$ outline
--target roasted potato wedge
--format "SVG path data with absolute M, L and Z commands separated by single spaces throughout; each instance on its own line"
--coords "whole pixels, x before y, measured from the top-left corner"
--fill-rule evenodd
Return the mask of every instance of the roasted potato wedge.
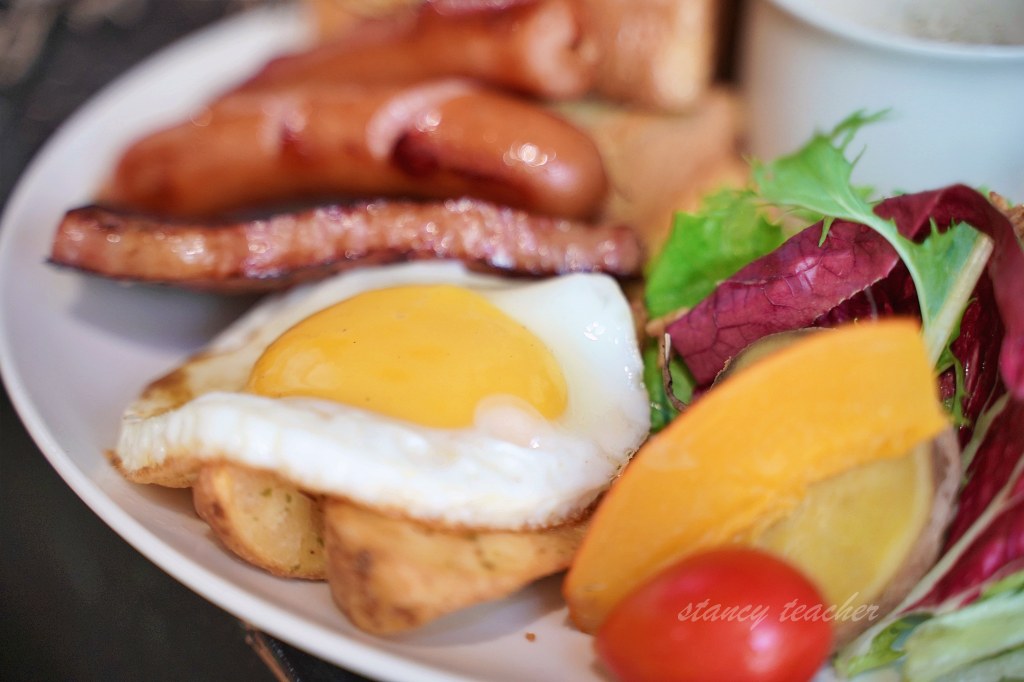
M 391 634 L 415 628 L 445 614 L 481 602 L 499 599 L 511 594 L 532 581 L 566 568 L 582 538 L 586 523 L 578 523 L 541 531 L 480 531 L 437 528 L 409 520 L 393 518 L 337 499 L 325 500 L 324 519 L 327 554 L 327 576 L 333 598 L 345 615 L 359 628 L 375 634 Z
M 243 559 L 277 576 L 318 580 L 325 579 L 325 557 L 323 531 L 323 517 L 319 500 L 309 496 L 275 474 L 227 463 L 213 463 L 203 467 L 193 487 L 193 501 L 196 511 L 226 547 Z

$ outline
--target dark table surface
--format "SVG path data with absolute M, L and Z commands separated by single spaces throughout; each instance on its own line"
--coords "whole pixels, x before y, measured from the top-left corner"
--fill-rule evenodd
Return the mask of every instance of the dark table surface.
M 272 680 L 276 677 L 248 643 L 253 637 L 273 650 L 294 680 L 362 680 L 247 630 L 242 623 L 173 580 L 122 540 L 83 504 L 53 470 L 24 429 L 4 389 L 0 402 L 0 676 L 5 680 Z M 107 82 L 177 37 L 254 3 L 219 0 L 94 0 L 26 2 L 0 2 L 0 204 L 5 204 L 21 172 L 57 126 Z M 30 16 L 23 8 L 34 5 L 45 9 Z

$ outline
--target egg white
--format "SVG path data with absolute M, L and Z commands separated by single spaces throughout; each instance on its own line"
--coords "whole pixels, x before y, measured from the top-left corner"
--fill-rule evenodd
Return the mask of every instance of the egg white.
M 126 472 L 170 466 L 180 458 L 223 459 L 276 472 L 307 491 L 342 496 L 367 506 L 399 512 L 413 518 L 462 526 L 507 529 L 546 527 L 577 517 L 609 484 L 649 432 L 649 406 L 630 308 L 616 282 L 603 274 L 574 274 L 533 283 L 469 273 L 459 263 L 430 261 L 354 271 L 264 301 L 217 337 L 204 354 L 185 367 L 193 398 L 168 410 L 146 395 L 125 411 L 116 452 L 120 467 Z M 401 285 L 451 283 L 472 289 L 535 334 L 548 347 L 564 374 L 568 390 L 568 407 L 558 419 L 548 421 L 524 403 L 507 396 L 494 396 L 480 403 L 473 426 L 456 430 L 427 427 L 327 400 L 302 398 L 270 398 L 241 391 L 256 359 L 271 342 L 296 323 L 334 303 L 370 290 Z

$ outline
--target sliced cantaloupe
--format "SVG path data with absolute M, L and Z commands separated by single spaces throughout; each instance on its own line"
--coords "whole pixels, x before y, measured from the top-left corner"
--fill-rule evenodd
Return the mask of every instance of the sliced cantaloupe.
M 928 522 L 933 494 L 932 459 L 929 444 L 922 444 L 907 456 L 869 463 L 809 486 L 803 500 L 793 512 L 770 527 L 753 541 L 754 545 L 788 559 L 816 583 L 828 603 L 853 607 L 871 603 L 880 594 L 907 556 L 907 552 Z
M 911 573 L 903 587 L 910 588 L 934 561 L 938 543 L 925 535 L 935 504 L 935 479 L 931 444 L 922 444 L 903 457 L 872 462 L 811 485 L 800 505 L 789 515 L 767 529 L 751 543 L 785 559 L 797 567 L 817 585 L 827 603 L 835 607 L 831 620 L 838 641 L 845 642 L 870 626 L 895 604 L 883 603 L 887 589 L 905 573 Z M 904 597 L 907 589 L 900 589 L 895 601 Z
M 798 508 L 753 539 L 752 544 L 787 559 L 811 578 L 834 609 L 832 619 L 838 646 L 853 638 L 902 601 L 937 559 L 961 477 L 959 450 L 953 430 L 947 430 L 932 442 L 918 446 L 907 456 L 868 463 L 811 485 Z
M 749 544 L 798 507 L 812 485 L 868 463 L 900 458 L 947 427 L 930 365 L 915 322 L 889 320 L 848 326 L 828 333 L 810 335 L 724 380 L 643 447 L 601 503 L 567 577 L 563 590 L 573 619 L 583 631 L 594 631 L 618 601 L 661 569 L 688 554 L 724 544 Z
M 799 506 L 750 542 L 791 562 L 815 582 L 833 609 L 831 617 L 838 645 L 850 640 L 901 601 L 936 560 L 951 513 L 960 478 L 959 449 L 951 429 L 947 429 L 940 437 L 902 457 L 871 462 L 810 485 Z M 811 328 L 770 335 L 756 341 L 730 361 L 717 382 L 807 335 L 828 330 Z

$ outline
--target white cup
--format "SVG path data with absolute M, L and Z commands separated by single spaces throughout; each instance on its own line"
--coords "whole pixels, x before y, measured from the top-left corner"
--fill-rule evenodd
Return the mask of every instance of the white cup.
M 854 182 L 873 186 L 879 194 L 930 189 L 958 182 L 997 191 L 1017 201 L 1024 201 L 1024 0 L 752 0 L 746 14 L 740 65 L 748 117 L 749 151 L 757 158 L 768 159 L 797 150 L 816 131 L 827 131 L 853 111 L 891 109 L 888 118 L 866 127 L 856 138 L 851 153 L 864 152 L 855 169 Z

